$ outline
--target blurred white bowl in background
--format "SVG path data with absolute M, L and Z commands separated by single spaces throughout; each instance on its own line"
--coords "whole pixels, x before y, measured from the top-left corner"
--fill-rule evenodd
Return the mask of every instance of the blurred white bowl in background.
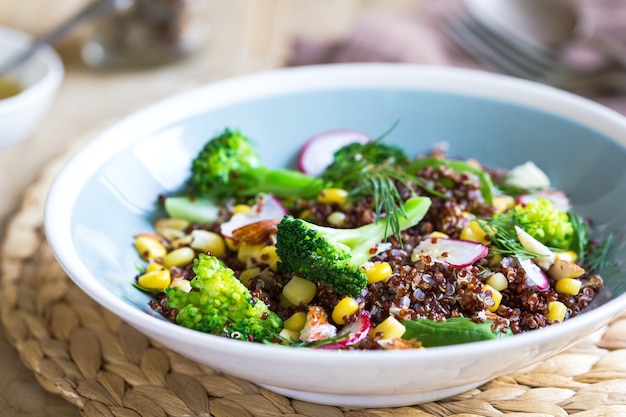
M 23 89 L 19 94 L 0 100 L 0 148 L 4 148 L 17 143 L 25 139 L 34 132 L 49 108 L 63 79 L 64 71 L 62 61 L 53 48 L 45 46 L 27 61 L 3 76 L 16 81 Z M 2 26 L 0 26 L 0 62 L 10 59 L 15 54 L 27 48 L 32 41 L 32 37 L 25 33 Z

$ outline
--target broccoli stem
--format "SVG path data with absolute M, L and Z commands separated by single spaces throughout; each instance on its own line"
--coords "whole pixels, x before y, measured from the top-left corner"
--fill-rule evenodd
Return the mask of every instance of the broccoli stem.
M 253 195 L 261 193 L 272 194 L 278 197 L 298 197 L 308 199 L 314 199 L 324 187 L 324 183 L 321 179 L 312 177 L 295 170 L 287 169 L 271 169 L 264 167 L 255 167 L 245 174 L 250 177 L 255 177 L 256 181 L 240 190 L 241 194 Z

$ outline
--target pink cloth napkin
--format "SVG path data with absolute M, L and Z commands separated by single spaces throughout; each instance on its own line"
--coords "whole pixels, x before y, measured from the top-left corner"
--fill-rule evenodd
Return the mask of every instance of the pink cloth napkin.
M 357 18 L 351 32 L 346 38 L 335 41 L 325 41 L 307 38 L 299 38 L 294 43 L 289 64 L 294 66 L 327 63 L 356 62 L 405 62 L 410 63 L 454 66 L 483 69 L 488 70 L 466 53 L 451 39 L 447 37 L 441 27 L 441 18 L 447 13 L 453 12 L 455 7 L 460 7 L 458 0 L 424 1 L 417 11 L 406 13 L 393 12 L 386 9 L 370 9 L 365 11 Z M 596 34 L 607 38 L 620 45 L 625 45 L 624 54 L 626 54 L 626 0 L 580 0 L 580 8 L 586 22 L 590 22 Z M 591 98 L 626 115 L 626 94 L 613 93 Z

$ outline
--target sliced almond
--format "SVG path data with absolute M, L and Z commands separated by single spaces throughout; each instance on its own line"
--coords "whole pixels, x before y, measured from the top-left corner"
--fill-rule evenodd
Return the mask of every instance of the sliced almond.
M 278 221 L 276 220 L 262 220 L 257 222 L 249 224 L 233 230 L 232 236 L 235 240 L 243 242 L 247 244 L 259 244 L 268 241 L 271 235 L 276 233 Z
M 575 263 L 566 260 L 560 259 L 556 259 L 554 263 L 548 271 L 549 275 L 556 280 L 563 278 L 577 278 L 581 276 L 586 271 L 582 267 Z

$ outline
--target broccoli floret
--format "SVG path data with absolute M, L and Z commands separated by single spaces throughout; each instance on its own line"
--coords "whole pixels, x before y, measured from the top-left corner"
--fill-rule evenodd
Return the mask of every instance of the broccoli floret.
M 560 249 L 568 249 L 571 247 L 574 235 L 574 229 L 567 212 L 559 210 L 552 202 L 546 199 L 540 197 L 524 205 L 519 204 L 513 207 L 510 214 L 522 225 L 524 230 L 540 242 L 548 246 Z
M 372 249 L 386 238 L 387 218 L 383 218 L 374 223 L 351 229 L 342 229 L 320 226 L 286 215 L 277 227 L 276 248 L 280 260 L 277 265 L 278 271 L 297 273 L 310 280 L 323 282 L 331 287 L 336 293 L 358 296 L 367 283 L 367 278 L 361 266 L 373 256 Z M 404 203 L 405 217 L 400 217 L 400 230 L 404 230 L 419 223 L 429 209 L 431 202 L 428 197 L 412 197 Z
M 270 339 L 282 329 L 282 321 L 263 301 L 252 296 L 248 289 L 239 281 L 232 270 L 216 257 L 200 254 L 194 261 L 194 271 L 196 275 L 191 281 L 192 292 L 187 292 L 171 287 L 164 289 L 168 297 L 167 306 L 179 310 L 176 319 L 177 323 L 182 326 L 217 335 L 227 335 L 232 338 L 251 341 L 261 341 Z
M 237 130 L 226 129 L 222 134 L 208 141 L 192 162 L 191 167 L 191 174 L 188 183 L 192 192 L 197 196 L 208 196 L 222 199 L 232 197 L 248 197 L 263 193 L 273 194 L 279 197 L 291 197 L 312 198 L 316 197 L 323 187 L 322 179 L 315 178 L 291 169 L 271 169 L 261 164 L 257 151 L 251 141 Z

